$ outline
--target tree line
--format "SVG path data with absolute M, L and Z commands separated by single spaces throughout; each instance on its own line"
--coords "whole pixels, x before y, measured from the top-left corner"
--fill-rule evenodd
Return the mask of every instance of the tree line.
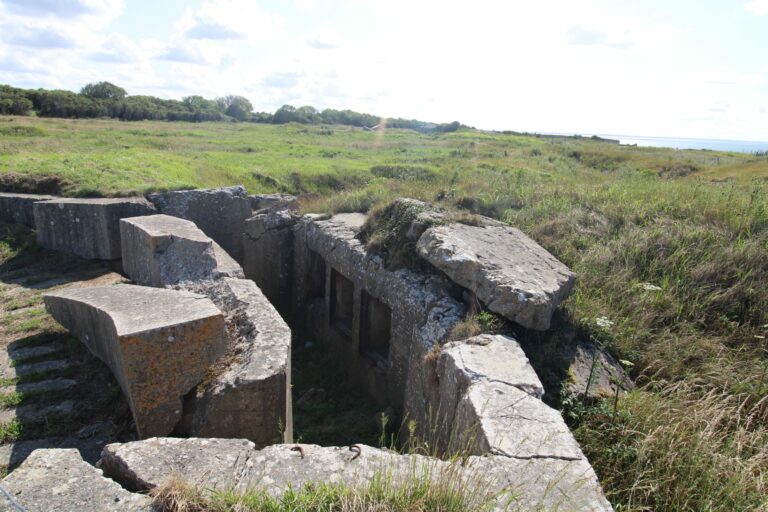
M 108 82 L 98 82 L 85 85 L 78 93 L 64 90 L 28 89 L 15 88 L 9 85 L 0 85 L 0 115 L 36 115 L 42 117 L 83 118 L 112 118 L 129 121 L 154 120 L 197 122 L 210 121 L 232 121 L 280 124 L 290 123 L 315 124 L 339 124 L 370 128 L 378 126 L 382 121 L 379 116 L 347 110 L 324 109 L 320 111 L 311 106 L 296 107 L 286 104 L 273 113 L 254 112 L 251 102 L 242 96 L 232 95 L 209 99 L 196 95 L 184 97 L 180 100 L 169 100 L 143 95 L 128 95 L 125 89 Z M 387 120 L 387 127 L 412 129 L 424 132 L 444 132 L 455 131 L 464 126 L 457 122 L 438 124 L 397 118 Z

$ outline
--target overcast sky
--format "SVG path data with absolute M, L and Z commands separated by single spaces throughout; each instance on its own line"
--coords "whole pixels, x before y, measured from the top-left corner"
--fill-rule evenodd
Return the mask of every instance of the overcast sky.
M 485 129 L 768 140 L 768 0 L 507 1 L 393 0 L 285 0 L 272 2 L 251 0 L 0 0 L 0 82 L 22 87 L 77 89 L 91 81 L 108 80 L 134 93 L 179 99 L 192 93 L 212 97 L 228 94 L 246 95 L 257 110 L 272 111 L 284 104 L 351 109 L 387 116 L 446 122 L 456 120 Z

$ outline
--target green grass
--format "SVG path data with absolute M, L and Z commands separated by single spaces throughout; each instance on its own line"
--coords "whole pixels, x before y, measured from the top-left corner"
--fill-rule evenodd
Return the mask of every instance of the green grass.
M 768 463 L 764 450 L 768 379 L 768 158 L 734 153 L 630 147 L 586 139 L 550 138 L 469 131 L 430 135 L 401 130 L 367 132 L 347 127 L 282 126 L 204 123 L 200 124 L 16 118 L 8 124 L 38 128 L 0 136 L 0 173 L 57 176 L 67 181 L 66 194 L 126 194 L 148 190 L 245 184 L 251 194 L 282 191 L 302 194 L 303 211 L 326 212 L 370 211 L 402 195 L 428 201 L 450 210 L 490 216 L 520 228 L 578 273 L 576 288 L 560 310 L 558 322 L 633 364 L 632 375 L 640 387 L 618 401 L 586 407 L 562 404 L 612 503 L 620 510 L 766 510 Z M 0 256 L 29 241 L 12 232 L 0 241 Z M 543 350 L 556 349 L 557 329 L 535 336 Z M 595 321 L 605 316 L 613 323 L 606 328 Z M 643 282 L 662 288 L 648 291 Z M 22 260 L 10 272 L 23 270 Z

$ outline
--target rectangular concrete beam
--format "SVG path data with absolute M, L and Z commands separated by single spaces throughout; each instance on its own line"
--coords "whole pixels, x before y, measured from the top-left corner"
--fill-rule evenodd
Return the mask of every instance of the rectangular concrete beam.
M 34 203 L 35 226 L 37 233 L 37 242 L 42 248 L 71 253 L 89 259 L 114 260 L 121 258 L 121 247 L 119 223 L 120 219 L 155 213 L 154 207 L 143 198 L 103 198 L 101 199 L 59 199 Z
M 34 218 L 33 205 L 35 202 L 56 199 L 55 196 L 30 194 L 4 193 L 0 193 L 0 221 L 16 224 L 21 224 L 30 227 L 34 227 Z
M 140 438 L 170 434 L 182 416 L 182 402 L 185 395 L 203 380 L 208 368 L 227 351 L 228 343 L 223 315 L 207 297 L 187 292 L 120 284 L 111 286 L 76 289 L 70 288 L 46 294 L 44 300 L 47 310 L 54 318 L 82 341 L 91 352 L 107 364 L 115 375 L 129 402 Z

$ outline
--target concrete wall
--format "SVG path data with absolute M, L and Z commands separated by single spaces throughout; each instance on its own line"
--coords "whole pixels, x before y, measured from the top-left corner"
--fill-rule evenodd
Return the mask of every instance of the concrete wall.
M 15 224 L 20 224 L 34 228 L 35 226 L 33 205 L 35 202 L 55 199 L 55 196 L 11 193 L 0 193 L 0 221 Z

